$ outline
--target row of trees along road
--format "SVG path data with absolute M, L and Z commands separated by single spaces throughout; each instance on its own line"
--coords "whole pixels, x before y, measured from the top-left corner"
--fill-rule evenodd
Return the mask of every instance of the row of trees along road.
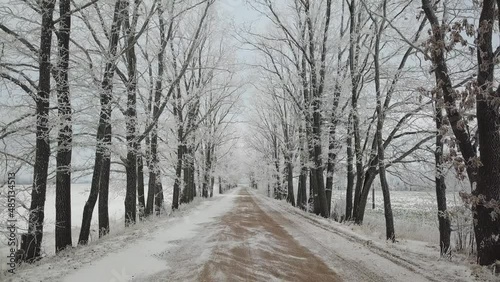
M 250 115 L 252 133 L 247 143 L 258 156 L 255 160 L 259 164 L 250 174 L 253 186 L 264 185 L 270 196 L 286 200 L 302 209 L 309 207 L 316 214 L 329 218 L 332 212 L 331 199 L 334 186 L 346 188 L 345 209 L 341 218 L 362 225 L 369 192 L 378 178 L 383 195 L 387 239 L 394 241 L 396 237 L 390 198 L 390 179 L 398 179 L 408 186 L 436 184 L 441 255 L 450 253 L 450 220 L 446 204 L 446 173 L 453 167 L 457 178 L 471 183 L 471 193 L 462 193 L 463 199 L 473 210 L 478 264 L 489 265 L 500 259 L 500 205 L 500 164 L 498 91 L 494 74 L 498 53 L 492 46 L 494 27 L 500 16 L 497 2 L 487 0 L 468 4 L 449 1 L 404 1 L 331 0 L 321 1 L 299 0 L 290 1 L 256 0 L 248 4 L 261 16 L 265 29 L 245 29 L 240 32 L 241 40 L 257 55 L 252 64 L 259 80 L 253 84 L 256 93 L 254 109 Z M 298 177 L 296 193 L 293 180 Z
M 2 162 L 6 171 L 33 172 L 33 183 L 31 194 L 27 232 L 22 235 L 20 253 L 23 260 L 30 262 L 41 257 L 47 184 L 56 179 L 56 225 L 55 229 L 56 253 L 73 245 L 71 233 L 71 210 L 78 207 L 71 206 L 71 183 L 74 178 L 92 174 L 90 192 L 84 207 L 78 245 L 89 243 L 94 207 L 98 205 L 99 238 L 110 232 L 108 204 L 110 180 L 124 174 L 126 181 L 124 225 L 129 226 L 144 217 L 162 213 L 164 200 L 162 177 L 171 171 L 174 179 L 172 209 L 177 209 L 179 204 L 192 201 L 197 192 L 204 197 L 211 197 L 217 175 L 221 192 L 228 181 L 222 171 L 229 167 L 221 165 L 235 140 L 234 120 L 241 86 L 235 75 L 233 48 L 228 42 L 228 35 L 220 32 L 226 28 L 217 11 L 218 3 L 214 0 L 188 1 L 129 0 L 74 2 L 67 0 L 44 0 L 40 1 L 14 1 L 0 10 L 0 77 L 3 96 L 1 140 L 6 146 L 2 148 Z M 92 161 L 82 161 L 86 152 L 95 152 Z M 76 151 L 80 154 L 77 163 L 72 156 Z M 145 193 L 145 180 L 150 188 Z M 176 144 L 174 149 L 167 144 Z

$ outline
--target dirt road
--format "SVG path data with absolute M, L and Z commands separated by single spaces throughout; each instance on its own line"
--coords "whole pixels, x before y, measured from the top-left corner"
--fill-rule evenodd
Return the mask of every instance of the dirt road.
M 238 198 L 232 211 L 221 219 L 220 224 L 223 230 L 216 239 L 217 245 L 209 261 L 204 265 L 198 281 L 269 281 L 269 278 L 287 281 L 340 281 L 339 277 L 321 260 L 300 244 L 289 234 L 270 216 L 264 212 L 256 203 L 251 195 L 247 191 L 243 190 Z
M 270 216 L 261 209 L 251 194 L 245 190 L 241 190 L 235 196 L 233 208 L 214 223 L 203 226 L 199 234 L 191 242 L 182 242 L 165 257 L 168 265 L 177 266 L 148 277 L 140 277 L 135 281 L 290 281 L 341 281 L 337 275 L 320 259 L 300 244 L 289 234 Z
M 217 220 L 215 224 L 207 224 L 193 241 L 182 242 L 166 256 L 167 264 L 176 266 L 151 276 L 138 278 L 137 281 L 307 281 L 429 281 L 425 277 L 368 250 L 364 245 L 351 242 L 302 218 L 277 209 L 263 197 L 242 188 L 235 199 L 233 208 Z
M 272 200 L 249 189 L 241 188 L 210 199 L 196 202 L 171 216 L 140 225 L 119 235 L 106 238 L 86 247 L 72 250 L 70 254 L 44 260 L 38 266 L 27 266 L 11 281 L 66 281 L 70 282 L 87 281 L 121 282 L 126 281 L 193 281 L 221 282 L 256 281 L 361 281 L 377 282 L 388 281 L 475 281 L 461 268 L 454 268 L 453 263 L 441 264 L 434 258 L 396 248 L 390 244 L 386 245 L 362 238 L 345 227 L 303 212 L 285 203 Z

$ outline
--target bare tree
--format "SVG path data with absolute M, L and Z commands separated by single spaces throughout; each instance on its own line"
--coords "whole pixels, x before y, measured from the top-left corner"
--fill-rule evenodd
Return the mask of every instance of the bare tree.
M 375 88 L 376 92 L 377 104 L 376 108 L 377 114 L 376 139 L 377 146 L 379 174 L 384 201 L 384 211 L 386 223 L 386 239 L 395 242 L 395 234 L 391 202 L 390 199 L 389 185 L 388 185 L 385 167 L 385 151 L 383 137 L 383 130 L 385 114 L 381 96 L 380 61 L 379 59 L 380 55 L 380 45 L 382 33 L 384 28 L 387 14 L 387 1 L 384 0 L 383 4 L 383 17 L 380 23 L 371 16 L 375 26 L 376 34 L 374 49 Z
M 168 29 L 166 32 L 166 23 L 163 15 L 164 11 L 163 7 L 160 2 L 157 10 L 158 16 L 160 36 L 160 48 L 157 57 L 157 77 L 154 90 L 151 92 L 151 96 L 154 92 L 153 110 L 152 112 L 153 116 L 158 115 L 163 87 L 163 79 L 165 67 L 164 57 L 167 45 L 171 38 L 172 30 L 174 21 L 172 19 L 168 25 Z M 161 176 L 159 167 L 158 152 L 158 124 L 156 123 L 152 129 L 150 134 L 149 165 L 149 176 L 147 205 L 146 206 L 145 214 L 149 215 L 153 213 L 154 198 L 161 193 L 160 189 L 161 185 Z M 172 14 L 173 4 L 169 8 L 170 14 Z
M 39 55 L 39 72 L 38 92 L 35 99 L 36 103 L 36 115 L 37 119 L 36 128 L 36 147 L 33 180 L 33 188 L 30 209 L 28 234 L 23 235 L 20 249 L 24 251 L 23 259 L 27 261 L 34 261 L 40 257 L 40 251 L 43 235 L 43 227 L 47 180 L 50 153 L 49 134 L 50 128 L 48 122 L 49 116 L 49 102 L 51 87 L 51 61 L 52 33 L 53 15 L 55 4 L 55 0 L 45 0 L 40 2 L 40 10 L 42 18 Z
M 113 79 L 116 67 L 116 57 L 118 46 L 119 36 L 124 16 L 123 12 L 126 4 L 121 0 L 116 0 L 113 18 L 111 26 L 107 59 L 101 85 L 100 101 L 101 109 L 97 134 L 97 140 L 94 169 L 89 197 L 84 208 L 82 223 L 78 244 L 87 244 L 89 239 L 91 220 L 94 207 L 99 195 L 99 234 L 102 235 L 109 233 L 108 201 L 109 179 L 111 160 L 110 146 L 111 142 L 111 125 L 110 121 L 112 109 L 111 107 L 112 99 Z
M 58 112 L 60 121 L 58 139 L 58 148 L 56 157 L 57 163 L 56 188 L 56 225 L 55 229 L 56 251 L 59 251 L 69 246 L 72 247 L 71 224 L 71 171 L 72 149 L 72 111 L 70 99 L 69 82 L 68 72 L 70 55 L 69 51 L 71 20 L 69 0 L 59 0 L 59 11 L 60 17 L 58 35 L 58 47 L 59 51 L 58 66 L 57 70 L 58 74 L 57 84 L 58 100 Z
M 433 63 L 436 80 L 437 91 L 442 92 L 447 117 L 457 141 L 466 166 L 467 175 L 474 190 L 466 199 L 472 205 L 474 213 L 474 224 L 477 246 L 477 260 L 480 265 L 487 265 L 492 264 L 500 258 L 500 242 L 497 238 L 500 234 L 500 222 L 493 214 L 498 214 L 500 210 L 498 203 L 499 199 L 500 165 L 499 149 L 500 133 L 497 127 L 500 117 L 497 106 L 499 88 L 494 89 L 494 60 L 497 54 L 493 51 L 492 42 L 493 26 L 496 18 L 500 16 L 496 2 L 491 0 L 483 1 L 476 38 L 477 46 L 478 73 L 472 89 L 476 99 L 476 111 L 478 126 L 479 148 L 479 157 L 476 151 L 462 114 L 457 107 L 457 101 L 446 60 L 446 30 L 437 17 L 434 4 L 427 0 L 422 0 L 422 8 L 432 27 L 432 32 L 428 50 Z
M 130 5 L 126 1 L 124 8 L 124 30 L 126 41 L 126 54 L 128 81 L 127 82 L 127 96 L 126 123 L 127 154 L 126 165 L 127 184 L 125 200 L 125 226 L 128 226 L 136 221 L 137 175 L 138 143 L 136 139 L 137 115 L 136 105 L 137 87 L 137 59 L 135 51 L 136 29 L 138 18 L 139 1 L 135 0 L 132 9 L 132 17 L 130 18 L 129 13 Z
M 436 129 L 438 131 L 436 135 L 435 162 L 436 171 L 435 174 L 435 182 L 436 196 L 438 211 L 438 219 L 440 235 L 440 250 L 441 256 L 447 255 L 451 252 L 450 248 L 451 226 L 451 221 L 448 213 L 446 199 L 446 186 L 444 168 L 444 161 L 443 157 L 444 153 L 444 144 L 443 140 L 444 136 L 444 127 L 445 117 L 443 116 L 442 97 L 441 93 L 437 91 L 434 104 Z

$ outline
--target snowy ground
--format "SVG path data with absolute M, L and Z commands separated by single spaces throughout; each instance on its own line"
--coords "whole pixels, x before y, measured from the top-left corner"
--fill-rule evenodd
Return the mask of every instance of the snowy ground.
M 110 230 L 111 234 L 118 234 L 124 231 L 124 212 L 125 184 L 115 181 L 110 184 L 109 203 L 108 209 L 110 220 Z M 44 256 L 52 256 L 55 252 L 55 187 L 49 184 L 46 198 L 45 209 L 44 232 L 42 247 L 42 252 Z M 72 184 L 72 193 L 71 197 L 72 203 L 72 235 L 74 246 L 78 240 L 82 218 L 83 208 L 89 196 L 90 184 Z M 19 187 L 20 192 L 17 196 L 18 200 L 17 207 L 18 212 L 27 218 L 27 210 L 21 206 L 21 201 L 29 208 L 30 194 Z M 8 268 L 5 259 L 9 252 L 6 243 L 5 236 L 0 236 L 0 272 Z M 90 237 L 90 241 L 98 239 L 98 219 L 97 214 L 98 210 L 96 202 L 92 219 L 92 223 Z M 19 215 L 17 225 L 18 233 L 24 232 L 27 228 L 27 224 Z M 165 189 L 165 206 L 170 208 L 172 189 Z M 0 219 L 2 223 L 7 216 L 7 210 L 0 212 Z M 165 187 L 169 187 L 173 186 L 168 183 Z M 146 194 L 148 188 L 146 184 L 145 191 Z M 0 229 L 2 232 L 3 225 Z
M 344 279 L 354 281 L 498 281 L 496 277 L 491 276 L 482 269 L 472 269 L 468 263 L 461 260 L 448 261 L 439 258 L 439 249 L 433 245 L 426 242 L 402 240 L 394 244 L 388 243 L 380 237 L 373 234 L 365 234 L 358 229 L 310 214 L 298 210 L 283 201 L 278 202 L 264 197 L 258 197 L 269 210 L 285 218 L 288 222 L 283 225 L 287 231 L 317 255 L 326 259 L 330 266 L 338 272 Z M 357 277 L 353 280 L 348 277 Z
M 199 227 L 214 220 L 214 218 L 230 210 L 232 205 L 234 195 L 230 194 L 223 197 L 217 195 L 212 199 L 204 201 L 198 198 L 193 202 L 187 205 L 183 205 L 179 211 L 166 217 L 152 219 L 148 221 L 140 222 L 133 227 L 125 230 L 119 234 L 112 234 L 87 246 L 74 248 L 53 257 L 47 258 L 33 265 L 24 265 L 20 267 L 14 277 L 8 277 L 10 281 L 118 281 L 127 281 L 145 274 L 152 273 L 166 268 L 166 264 L 160 264 L 156 258 L 160 257 L 180 240 L 189 238 L 200 232 Z
M 487 281 L 487 276 L 477 277 L 473 269 L 464 264 L 439 259 L 439 255 L 435 248 L 404 242 L 390 244 L 378 239 L 358 234 L 345 225 L 304 213 L 282 201 L 275 201 L 244 188 L 207 200 L 197 200 L 193 204 L 185 206 L 173 216 L 140 223 L 118 235 L 111 235 L 86 247 L 79 247 L 52 258 L 42 260 L 38 265 L 22 267 L 12 281 L 286 281 L 292 280 L 301 281 Z
M 437 206 L 435 192 L 429 191 L 391 191 L 391 203 L 397 236 L 401 239 L 426 242 L 435 246 L 439 239 L 439 235 L 437 215 Z M 383 199 L 381 191 L 377 190 L 375 196 L 375 209 L 372 209 L 372 194 L 370 193 L 366 209 L 364 223 L 362 226 L 353 226 L 356 231 L 363 232 L 375 237 L 385 238 L 385 222 L 383 204 Z M 447 207 L 451 213 L 452 223 L 452 245 L 454 245 L 458 231 L 457 224 L 463 225 L 461 231 L 466 232 L 469 228 L 472 232 L 472 225 L 470 212 L 463 205 L 458 192 L 447 192 Z M 341 190 L 334 190 L 332 196 L 332 208 L 341 215 L 345 214 L 345 191 Z

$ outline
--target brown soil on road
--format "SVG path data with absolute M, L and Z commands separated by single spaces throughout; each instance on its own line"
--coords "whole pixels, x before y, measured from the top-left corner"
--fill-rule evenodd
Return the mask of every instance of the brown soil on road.
M 327 265 L 307 249 L 302 246 L 258 206 L 250 194 L 243 189 L 235 201 L 235 206 L 231 212 L 222 217 L 219 223 L 222 231 L 215 239 L 216 246 L 209 260 L 204 266 L 197 280 L 202 281 L 296 281 L 342 281 Z

